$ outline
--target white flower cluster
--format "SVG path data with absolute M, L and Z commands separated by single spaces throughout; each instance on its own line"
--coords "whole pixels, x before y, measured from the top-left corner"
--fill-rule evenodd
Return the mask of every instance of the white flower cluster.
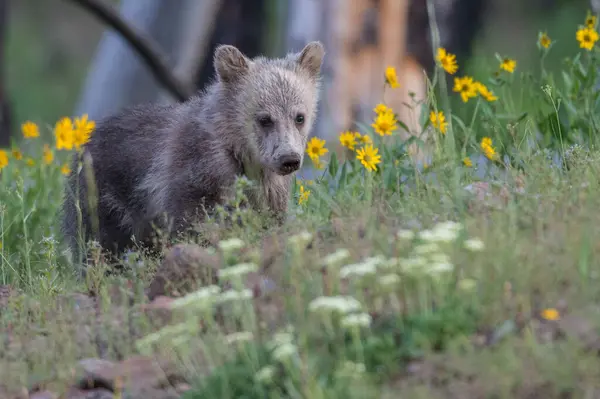
M 241 263 L 218 270 L 218 277 L 223 280 L 229 280 L 239 278 L 237 279 L 241 278 L 249 273 L 258 271 L 258 266 L 254 263 L 249 262 L 247 263 Z
M 340 322 L 342 327 L 346 328 L 365 327 L 369 327 L 371 324 L 371 317 L 368 313 L 361 312 L 362 308 L 362 304 L 357 300 L 350 296 L 322 296 L 313 300 L 309 305 L 309 311 L 319 314 L 327 316 L 334 314 L 341 316 Z
M 289 327 L 287 331 L 279 332 L 274 335 L 271 342 L 269 342 L 268 347 L 271 351 L 273 357 L 276 361 L 283 362 L 297 354 L 298 350 L 294 342 L 293 332 Z
M 171 304 L 171 309 L 186 308 L 207 308 L 212 306 L 216 301 L 221 291 L 220 287 L 215 285 L 211 285 L 206 287 L 203 287 L 196 291 L 174 300 Z
M 243 331 L 245 332 L 238 332 L 229 334 L 225 337 L 225 341 L 229 344 L 252 341 L 254 338 L 254 336 L 252 332 Z
M 288 238 L 288 242 L 296 249 L 301 249 L 307 245 L 313 238 L 313 234 L 307 231 L 303 231 L 299 233 L 292 236 Z
M 135 346 L 140 353 L 149 353 L 153 344 L 161 342 L 167 342 L 171 343 L 171 346 L 174 346 L 173 342 L 177 339 L 178 345 L 189 342 L 189 340 L 198 330 L 198 320 L 195 318 L 191 318 L 185 322 L 173 325 L 168 325 L 153 333 L 151 333 L 136 341 Z
M 336 267 L 350 257 L 350 253 L 346 248 L 341 248 L 332 253 L 327 255 L 321 261 L 321 265 L 327 267 Z
M 238 238 L 233 238 L 229 239 L 223 240 L 218 243 L 218 247 L 221 251 L 229 253 L 240 249 L 244 247 L 245 246 L 245 242 Z
M 362 306 L 360 302 L 351 296 L 322 296 L 313 300 L 309 305 L 309 310 L 316 313 L 336 313 L 345 314 L 361 310 Z
M 456 240 L 459 236 L 460 232 L 462 229 L 462 225 L 459 223 L 450 221 L 446 222 L 439 223 L 433 228 L 429 230 L 424 230 L 418 233 L 418 237 L 424 241 L 433 242 L 452 242 Z

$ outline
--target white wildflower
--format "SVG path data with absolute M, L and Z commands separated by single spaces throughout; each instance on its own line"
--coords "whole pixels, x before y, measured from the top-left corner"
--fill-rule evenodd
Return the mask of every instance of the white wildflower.
M 253 263 L 241 263 L 219 270 L 218 272 L 219 278 L 227 280 L 232 278 L 241 277 L 249 273 L 258 271 L 258 266 Z
M 341 268 L 339 273 L 341 278 L 345 278 L 354 276 L 357 277 L 362 277 L 368 275 L 374 274 L 376 271 L 376 266 L 372 263 L 356 263 L 358 264 L 353 264 L 345 266 Z
M 313 234 L 307 231 L 304 231 L 300 233 L 292 236 L 288 239 L 289 243 L 297 247 L 298 248 L 306 246 L 312 239 L 313 238 Z
M 458 288 L 464 291 L 471 291 L 475 288 L 477 284 L 476 280 L 465 278 L 467 279 L 463 279 L 458 282 Z
M 219 286 L 213 285 L 205 287 L 198 290 L 188 294 L 183 297 L 174 300 L 171 304 L 172 309 L 179 308 L 190 306 L 197 307 L 201 307 L 210 306 L 214 302 L 221 290 Z
M 288 358 L 296 354 L 297 353 L 297 349 L 295 345 L 291 343 L 286 343 L 277 347 L 273 352 L 273 358 L 279 361 L 283 361 Z
M 484 244 L 480 239 L 474 238 L 476 239 L 467 239 L 464 243 L 465 248 L 469 250 L 474 252 L 483 250 L 484 248 Z
M 272 382 L 276 371 L 275 367 L 271 366 L 266 366 L 262 368 L 256 373 L 254 378 L 256 382 L 262 383 L 264 384 L 268 384 Z
M 395 286 L 400 283 L 400 277 L 396 274 L 388 274 L 378 278 L 378 281 L 381 286 L 386 287 Z
M 462 225 L 458 223 L 449 221 L 437 224 L 434 228 L 430 230 L 426 230 L 422 231 L 419 235 L 420 238 L 426 241 L 435 242 L 450 242 L 456 240 L 462 227 Z
M 151 345 L 167 338 L 171 340 L 179 336 L 185 335 L 186 339 L 189 338 L 189 335 L 194 334 L 198 327 L 196 318 L 193 318 L 185 322 L 174 325 L 168 325 L 153 333 L 151 333 L 136 341 L 136 347 L 141 351 L 147 348 Z
M 399 266 L 399 258 L 395 257 L 393 257 L 388 259 L 387 259 L 380 264 L 381 268 L 388 269 L 393 269 Z
M 427 259 L 423 257 L 418 256 L 416 257 L 415 257 L 400 259 L 400 265 L 402 270 L 406 272 L 411 271 L 415 269 L 420 269 L 426 266 L 428 263 Z
M 253 294 L 251 290 L 246 289 L 241 291 L 233 290 L 229 290 L 224 292 L 219 295 L 218 302 L 226 302 L 240 300 L 247 300 L 253 298 Z
M 254 339 L 253 333 L 251 332 L 235 332 L 237 333 L 233 333 L 226 335 L 225 339 L 228 344 L 231 344 L 239 342 L 245 342 L 250 341 Z
M 420 255 L 439 252 L 441 250 L 439 246 L 434 242 L 430 242 L 432 243 L 422 244 L 415 247 L 414 252 Z
M 347 249 L 344 248 L 336 250 L 334 253 L 329 254 L 322 259 L 321 264 L 328 267 L 335 266 L 350 257 L 350 253 Z
M 431 230 L 427 229 L 420 232 L 419 233 L 419 238 L 426 241 L 433 241 L 434 237 L 434 233 L 433 230 Z
M 451 263 L 449 256 L 445 254 L 441 253 L 434 253 L 436 254 L 432 254 L 429 259 L 433 262 L 436 263 Z
M 345 361 L 340 370 L 348 373 L 355 374 L 361 374 L 366 372 L 366 368 L 364 364 L 365 363 L 357 363 L 350 361 Z
M 462 224 L 456 222 L 450 221 L 445 221 L 447 222 L 443 222 L 436 224 L 435 229 L 455 231 L 458 232 L 462 228 Z
M 341 325 L 346 328 L 359 327 L 370 327 L 372 319 L 370 315 L 366 313 L 360 313 L 358 314 L 354 314 L 346 315 L 341 321 Z
M 359 310 L 361 309 L 361 305 L 359 301 L 352 297 L 348 296 L 334 296 L 330 297 L 319 297 L 313 300 L 309 305 L 309 310 L 316 312 L 323 311 L 327 311 L 338 312 L 343 314 Z
M 232 239 L 223 240 L 218 243 L 218 248 L 224 252 L 229 252 L 237 250 L 243 248 L 245 244 L 241 239 L 237 238 L 230 238 Z
M 453 271 L 454 267 L 451 263 L 450 263 L 436 262 L 438 263 L 434 263 L 427 268 L 427 271 L 432 274 L 439 274 Z
M 397 238 L 404 240 L 410 240 L 414 239 L 415 235 L 415 232 L 411 230 L 404 229 L 400 229 L 396 234 Z
M 376 255 L 376 256 L 365 258 L 362 263 L 366 263 L 375 265 L 376 266 L 377 266 L 385 262 L 386 260 L 386 258 L 384 256 L 380 255 Z
M 275 346 L 278 346 L 283 344 L 290 343 L 293 341 L 293 336 L 291 333 L 285 332 L 279 332 L 273 335 L 272 341 Z

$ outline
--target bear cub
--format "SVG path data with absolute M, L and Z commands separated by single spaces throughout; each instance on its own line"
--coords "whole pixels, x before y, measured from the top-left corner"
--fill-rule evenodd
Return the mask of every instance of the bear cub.
M 324 48 L 320 42 L 310 42 L 300 52 L 273 59 L 260 56 L 250 59 L 233 46 L 221 44 L 214 53 L 215 79 L 203 90 L 184 102 L 175 104 L 148 104 L 133 106 L 98 122 L 89 142 L 83 147 L 83 159 L 75 155 L 67 184 L 63 206 L 63 230 L 75 264 L 81 266 L 81 245 L 94 238 L 103 249 L 116 256 L 122 254 L 134 241 L 149 242 L 155 226 L 172 234 L 183 231 L 212 210 L 229 199 L 237 176 L 245 176 L 256 182 L 256 189 L 248 196 L 250 205 L 257 210 L 267 210 L 283 217 L 287 210 L 293 174 L 302 167 L 306 144 L 316 116 Z M 90 209 L 88 194 L 95 199 L 94 209 Z M 79 210 L 81 210 L 81 232 L 79 228 Z M 88 181 L 93 181 L 93 187 L 88 187 Z M 83 160 L 83 168 L 77 169 Z

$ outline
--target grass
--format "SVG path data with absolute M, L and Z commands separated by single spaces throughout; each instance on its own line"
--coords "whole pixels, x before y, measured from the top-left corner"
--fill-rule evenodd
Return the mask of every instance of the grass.
M 600 239 L 600 202 L 598 134 L 597 46 L 591 52 L 571 46 L 572 55 L 559 72 L 531 74 L 518 65 L 514 73 L 498 70 L 499 60 L 487 60 L 493 68 L 477 76 L 499 99 L 488 103 L 480 94 L 463 103 L 452 89 L 441 91 L 438 83 L 448 76 L 440 67 L 431 82 L 431 96 L 423 107 L 423 123 L 428 130 L 427 147 L 432 150 L 426 167 L 416 165 L 408 154 L 409 145 L 397 139 L 400 122 L 389 136 L 375 134 L 368 120 L 359 134 L 369 136 L 381 157 L 373 172 L 356 158 L 358 143 L 340 159 L 331 151 L 311 160 L 322 165 L 314 181 L 296 181 L 288 222 L 282 227 L 259 228 L 269 221 L 249 210 L 232 206 L 243 223 L 225 228 L 218 217 L 203 224 L 200 234 L 211 243 L 201 254 L 214 260 L 220 282 L 186 281 L 190 286 L 178 290 L 168 321 L 148 311 L 144 293 L 161 261 L 140 253 L 122 274 L 106 275 L 101 261 L 84 282 L 77 281 L 63 251 L 56 215 L 64 187 L 60 169 L 70 152 L 56 149 L 53 161 L 44 164 L 38 138 L 30 140 L 35 167 L 10 157 L 2 171 L 0 197 L 0 279 L 15 292 L 0 297 L 0 324 L 5 344 L 0 347 L 1 384 L 11 391 L 47 381 L 58 391 L 71 381 L 73 364 L 86 357 L 121 359 L 140 353 L 171 361 L 192 387 L 183 398 L 274 397 L 339 398 L 394 397 L 400 392 L 407 397 L 586 397 L 598 392 L 600 335 L 598 243 Z M 428 118 L 430 110 L 443 111 L 449 126 L 434 128 Z M 539 48 L 540 60 L 555 48 Z M 473 161 L 474 167 L 464 166 L 465 156 Z M 338 143 L 323 143 L 330 149 Z

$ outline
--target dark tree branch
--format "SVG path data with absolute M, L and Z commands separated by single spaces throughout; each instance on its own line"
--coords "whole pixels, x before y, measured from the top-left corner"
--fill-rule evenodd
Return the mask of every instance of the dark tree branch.
M 154 44 L 152 40 L 125 21 L 114 8 L 106 4 L 101 0 L 71 0 L 84 8 L 103 22 L 109 25 L 121 35 L 137 52 L 154 74 L 155 78 L 180 101 L 184 101 L 191 96 L 193 89 L 187 86 L 176 77 L 165 60 L 166 58 Z

